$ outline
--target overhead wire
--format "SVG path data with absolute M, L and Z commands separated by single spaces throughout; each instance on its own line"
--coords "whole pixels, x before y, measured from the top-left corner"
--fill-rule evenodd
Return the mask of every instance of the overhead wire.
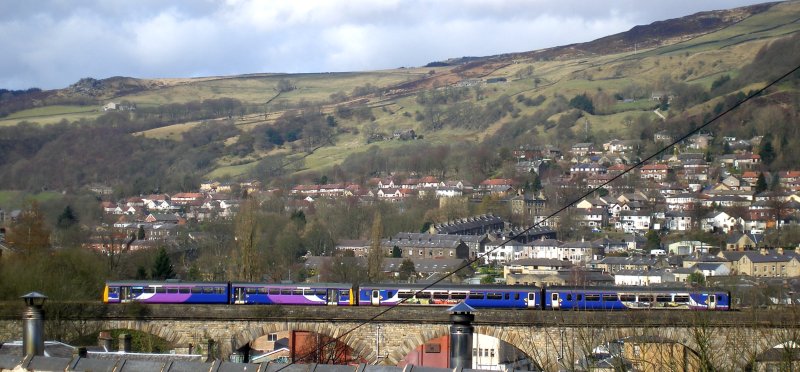
M 571 200 L 566 204 L 520 232 L 507 238 L 494 248 L 465 261 L 461 266 L 413 293 L 415 296 L 435 286 L 461 270 L 484 258 L 507 244 L 534 229 L 539 227 L 545 222 L 618 179 L 635 169 L 643 165 L 668 149 L 684 141 L 750 100 L 759 95 L 782 80 L 800 69 L 800 64 L 758 90 L 751 93 L 733 105 L 697 127 L 671 142 L 652 154 L 637 162 L 628 168 L 597 186 L 590 189 Z M 356 330 L 372 322 L 406 302 L 410 297 L 403 299 L 395 304 L 388 306 L 383 310 L 354 326 L 350 329 L 322 345 L 318 349 L 296 359 L 302 360 L 318 352 L 329 345 L 339 341 Z M 274 372 L 278 372 L 296 363 L 294 360 Z M 358 292 L 353 294 L 357 296 Z

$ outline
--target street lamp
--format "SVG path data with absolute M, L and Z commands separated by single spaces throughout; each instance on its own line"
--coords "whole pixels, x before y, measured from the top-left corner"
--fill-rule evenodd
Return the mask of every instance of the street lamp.
M 23 350 L 24 356 L 33 355 L 40 356 L 44 354 L 43 324 L 44 316 L 43 306 L 47 296 L 37 292 L 31 292 L 20 297 L 26 302 L 26 308 L 22 315 L 23 323 Z

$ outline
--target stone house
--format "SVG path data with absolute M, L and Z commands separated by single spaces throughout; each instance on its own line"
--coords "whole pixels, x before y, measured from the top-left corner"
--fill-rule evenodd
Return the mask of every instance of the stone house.
M 739 275 L 748 275 L 756 277 L 795 277 L 800 276 L 800 257 L 795 251 L 786 251 L 781 248 L 770 250 L 763 248 L 757 251 L 720 251 L 719 256 L 731 262 L 731 273 Z

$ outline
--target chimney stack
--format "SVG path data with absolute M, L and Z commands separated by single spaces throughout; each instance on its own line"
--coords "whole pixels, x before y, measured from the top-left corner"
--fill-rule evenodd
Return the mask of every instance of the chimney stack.
M 118 338 L 119 338 L 119 351 L 123 353 L 130 353 L 131 351 L 131 340 L 132 338 L 130 334 L 120 334 Z
M 103 331 L 105 332 L 100 332 L 98 336 L 98 346 L 102 347 L 103 348 L 105 352 L 111 352 L 112 346 L 112 338 L 110 334 L 110 332 L 107 332 Z

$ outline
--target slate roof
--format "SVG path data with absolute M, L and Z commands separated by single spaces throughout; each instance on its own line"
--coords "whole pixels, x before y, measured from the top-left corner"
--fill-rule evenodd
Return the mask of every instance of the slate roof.
M 541 258 L 527 258 L 523 259 L 516 260 L 509 262 L 506 266 L 514 265 L 521 266 L 543 266 L 566 267 L 570 267 L 575 266 L 569 261 L 555 259 Z
M 722 266 L 724 266 L 724 263 L 712 263 L 703 262 L 693 265 L 693 266 L 700 270 L 707 271 L 715 271 L 721 267 Z
M 321 372 L 396 372 L 411 371 L 424 372 L 450 372 L 454 369 L 415 366 L 402 367 L 364 364 L 353 365 L 302 364 L 290 365 L 275 363 L 263 363 L 259 364 L 245 363 L 237 363 L 225 361 L 201 362 L 190 362 L 175 360 L 164 362 L 145 361 L 125 359 L 115 361 L 86 358 L 73 358 L 37 357 L 21 360 L 23 358 L 8 359 L 0 356 L 0 369 L 11 370 L 20 365 L 25 370 L 50 371 L 111 371 L 126 372 L 130 371 L 139 372 L 159 371 L 164 372 L 191 372 L 198 371 L 221 372 L 237 372 L 241 371 L 274 372 L 282 370 L 289 372 L 304 372 L 308 371 Z M 469 370 L 476 372 L 489 370 Z

